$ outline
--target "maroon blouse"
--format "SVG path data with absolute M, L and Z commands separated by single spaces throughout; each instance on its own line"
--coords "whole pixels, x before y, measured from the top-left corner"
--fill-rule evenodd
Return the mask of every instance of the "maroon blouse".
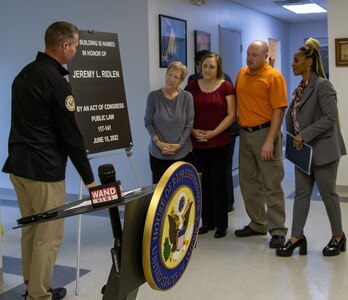
M 214 130 L 227 115 L 227 105 L 226 96 L 236 94 L 233 85 L 227 81 L 223 81 L 219 87 L 215 91 L 208 93 L 203 92 L 200 88 L 197 80 L 191 80 L 185 88 L 188 91 L 193 95 L 195 115 L 194 120 L 193 128 L 204 130 Z M 207 142 L 197 142 L 195 138 L 192 135 L 192 143 L 194 148 L 207 148 L 220 147 L 231 143 L 231 129 L 230 127 Z

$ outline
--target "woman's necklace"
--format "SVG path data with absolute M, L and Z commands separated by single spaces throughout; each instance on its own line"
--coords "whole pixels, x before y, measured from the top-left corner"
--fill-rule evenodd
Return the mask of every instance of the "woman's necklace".
M 307 73 L 310 75 L 306 76 L 303 76 L 303 81 L 302 79 L 303 85 L 303 87 L 306 87 L 307 86 L 312 75 L 312 72 Z

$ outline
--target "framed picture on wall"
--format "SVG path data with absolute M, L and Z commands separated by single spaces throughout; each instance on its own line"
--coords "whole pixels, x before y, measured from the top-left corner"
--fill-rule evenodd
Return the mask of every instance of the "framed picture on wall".
M 335 39 L 336 65 L 337 66 L 348 66 L 348 38 L 337 38 L 339 39 Z
M 195 30 L 194 33 L 194 45 L 195 53 L 201 50 L 206 50 L 210 51 L 211 49 L 211 37 L 210 33 L 205 32 L 197 30 Z
M 187 22 L 184 20 L 159 14 L 159 26 L 160 66 L 161 68 L 165 68 L 173 61 L 179 61 L 186 65 L 187 61 Z

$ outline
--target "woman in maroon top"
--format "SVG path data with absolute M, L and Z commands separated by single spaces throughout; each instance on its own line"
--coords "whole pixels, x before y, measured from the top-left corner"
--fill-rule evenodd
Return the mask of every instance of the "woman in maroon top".
M 221 57 L 215 53 L 208 53 L 203 58 L 201 62 L 203 79 L 193 80 L 187 85 L 185 89 L 193 94 L 195 115 L 192 133 L 193 154 L 195 166 L 202 175 L 202 194 L 203 198 L 202 209 L 202 219 L 203 225 L 199 230 L 199 234 L 203 234 L 216 228 L 215 238 L 225 237 L 228 226 L 227 199 L 227 188 L 225 178 L 225 166 L 228 155 L 228 148 L 231 141 L 231 125 L 235 119 L 236 115 L 236 102 L 234 88 L 232 84 L 224 80 Z

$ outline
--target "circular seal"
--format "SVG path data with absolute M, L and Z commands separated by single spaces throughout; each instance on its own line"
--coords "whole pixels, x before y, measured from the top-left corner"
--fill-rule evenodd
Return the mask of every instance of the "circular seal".
M 66 97 L 65 101 L 65 105 L 66 107 L 69 111 L 74 112 L 75 110 L 75 104 L 74 97 L 71 95 L 70 95 Z
M 199 224 L 201 215 L 201 188 L 199 176 L 196 170 L 191 164 L 183 162 L 176 162 L 170 167 L 166 171 L 157 185 L 147 212 L 143 238 L 142 260 L 145 277 L 148 283 L 153 289 L 160 290 L 167 290 L 173 287 L 179 280 L 183 274 L 188 264 L 197 240 Z

